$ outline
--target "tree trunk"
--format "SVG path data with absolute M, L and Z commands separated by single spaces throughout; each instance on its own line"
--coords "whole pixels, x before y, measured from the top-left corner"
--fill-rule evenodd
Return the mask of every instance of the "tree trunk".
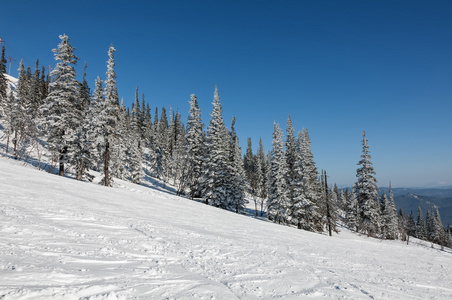
M 258 216 L 258 210 L 257 199 L 254 199 L 255 205 L 255 215 Z
M 109 174 L 109 161 L 110 151 L 109 146 L 110 146 L 108 141 L 107 140 L 105 148 L 104 165 L 104 178 L 105 176 L 104 182 L 105 186 L 109 186 L 110 185 Z
M 14 151 L 14 159 L 18 160 L 17 159 L 17 131 L 15 131 L 15 134 L 13 139 Z
M 326 171 L 324 171 L 325 192 L 326 197 L 326 201 L 327 219 L 327 224 L 329 235 L 330 236 L 332 236 L 331 212 L 330 210 L 329 195 L 328 191 L 327 176 Z
M 59 176 L 64 176 L 64 157 L 67 151 L 67 147 L 64 147 L 64 148 L 60 150 L 59 163 Z

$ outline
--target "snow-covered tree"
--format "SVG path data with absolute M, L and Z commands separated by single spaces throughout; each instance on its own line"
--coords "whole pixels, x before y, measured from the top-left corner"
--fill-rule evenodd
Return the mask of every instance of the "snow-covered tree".
M 444 227 L 442 223 L 438 208 L 436 205 L 434 211 L 432 210 L 433 218 L 432 216 L 433 222 L 431 238 L 431 241 L 435 242 L 443 247 L 445 243 L 445 234 Z
M 294 189 L 294 184 L 296 180 L 296 170 L 295 172 L 296 164 L 296 157 L 297 153 L 296 147 L 297 147 L 295 138 L 294 134 L 294 130 L 291 119 L 289 114 L 288 118 L 286 132 L 286 138 L 285 145 L 286 149 L 285 154 L 287 169 L 286 179 L 288 191 L 287 195 L 288 197 L 288 201 L 285 213 L 290 220 L 293 215 L 293 207 L 295 200 L 296 195 Z
M 200 181 L 203 167 L 204 150 L 203 143 L 203 125 L 201 117 L 201 111 L 198 104 L 197 98 L 194 93 L 190 97 L 190 108 L 187 120 L 187 124 L 185 140 L 185 150 L 187 162 L 187 174 L 186 185 L 189 191 L 188 193 L 192 199 L 195 197 L 200 197 L 201 191 Z
M 27 135 L 27 126 L 30 120 L 30 116 L 28 114 L 29 105 L 30 85 L 29 79 L 25 70 L 23 60 L 21 60 L 19 70 L 19 76 L 14 104 L 11 111 L 12 115 L 11 118 L 12 124 L 11 122 L 12 129 L 14 133 L 13 143 L 14 151 L 14 155 L 15 159 L 17 159 L 20 146 L 26 137 Z
M 39 60 L 36 60 L 35 70 L 29 83 L 29 89 L 28 102 L 29 102 L 27 114 L 31 116 L 31 119 L 35 119 L 38 117 L 39 109 L 39 108 L 42 104 L 42 100 L 44 99 L 41 94 L 41 82 L 39 64 Z M 33 129 L 36 130 L 36 127 L 35 129 L 33 125 Z
M 287 174 L 288 170 L 285 155 L 283 137 L 279 124 L 274 123 L 274 128 L 272 144 L 271 157 L 269 176 L 269 186 L 267 206 L 268 214 L 269 219 L 278 222 L 285 221 L 285 213 L 288 206 L 288 193 Z
M 6 46 L 2 45 L 2 50 L 0 60 L 0 117 L 5 114 L 4 113 L 4 108 L 5 110 L 8 95 L 7 94 L 7 81 L 5 76 L 4 75 L 6 72 L 6 63 L 7 63 L 5 55 L 5 47 Z
M 111 149 L 111 176 L 123 180 L 125 180 L 132 177 L 132 169 L 140 173 L 140 167 L 136 164 L 133 163 L 139 163 L 141 167 L 141 160 L 138 159 L 141 153 L 140 148 L 135 138 L 136 134 L 131 131 L 130 122 L 127 111 L 122 98 L 118 111 L 118 118 L 115 129 L 113 142 Z M 135 177 L 135 181 L 131 180 L 135 183 L 139 183 L 139 176 Z M 132 161 L 132 156 L 135 156 L 135 160 Z
M 308 130 L 304 129 L 302 133 L 298 132 L 297 147 L 296 178 L 295 191 L 296 195 L 295 200 L 298 218 L 298 228 L 307 230 L 320 232 L 323 231 L 323 225 L 324 221 L 322 217 L 321 210 L 323 206 L 322 200 L 323 188 L 319 180 L 319 174 L 316 167 L 311 149 L 311 142 Z
M 74 66 L 77 62 L 78 58 L 74 55 L 74 49 L 69 42 L 69 37 L 65 35 L 60 36 L 61 41 L 57 49 L 52 50 L 55 54 L 55 59 L 58 63 L 51 73 L 52 80 L 49 86 L 49 94 L 41 107 L 42 119 L 42 123 L 50 150 L 58 156 L 59 166 L 59 175 L 64 176 L 64 164 L 67 160 L 68 150 L 73 139 L 75 129 L 79 123 L 81 118 L 81 113 L 78 102 L 79 84 L 76 79 L 76 73 Z
M 360 225 L 360 230 L 368 234 L 368 236 L 375 236 L 378 232 L 380 227 L 379 222 L 379 207 L 377 202 L 379 197 L 378 192 L 377 181 L 374 175 L 376 174 L 370 160 L 371 158 L 369 148 L 364 130 L 362 134 L 363 139 L 362 143 L 363 147 L 361 158 L 358 164 L 360 166 L 357 170 L 357 181 L 355 184 L 355 191 L 359 207 Z
M 346 222 L 350 230 L 360 231 L 359 230 L 359 208 L 358 203 L 356 199 L 356 194 L 354 190 L 347 195 L 346 211 L 345 209 Z
M 381 202 L 381 233 L 383 238 L 388 239 L 397 239 L 398 227 L 397 211 L 396 209 L 392 192 L 391 185 L 389 188 L 389 199 L 384 191 L 383 191 Z
M 95 111 L 95 107 L 91 105 L 91 93 L 86 78 L 86 71 L 87 65 L 85 61 L 83 80 L 80 89 L 78 104 L 81 112 L 81 116 L 80 121 L 75 128 L 72 146 L 68 156 L 68 161 L 75 166 L 76 176 L 77 181 L 85 179 L 92 180 L 92 175 L 90 175 L 89 170 L 94 168 L 96 165 L 95 157 L 96 149 L 95 137 L 93 120 L 96 113 Z
M 229 205 L 226 187 L 228 176 L 228 136 L 222 115 L 222 109 L 217 87 L 215 89 L 213 103 L 213 108 L 209 125 L 207 129 L 206 142 L 206 156 L 202 178 L 203 192 L 206 202 L 214 206 L 227 209 Z
M 425 222 L 422 210 L 419 204 L 418 207 L 418 214 L 416 224 L 416 237 L 423 240 L 427 239 L 426 225 Z
M 252 195 L 256 194 L 256 183 L 255 174 L 256 170 L 255 169 L 256 165 L 255 158 L 253 154 L 252 145 L 252 141 L 250 137 L 248 137 L 247 140 L 247 146 L 245 154 L 243 159 L 244 167 L 245 172 L 247 181 L 247 186 L 248 192 L 252 194 Z
M 239 145 L 239 141 L 235 129 L 235 117 L 233 117 L 231 126 L 230 137 L 229 160 L 229 173 L 230 179 L 228 183 L 229 187 L 229 201 L 230 206 L 236 213 L 243 212 L 245 208 L 247 201 L 245 198 L 246 181 L 246 177 L 241 154 L 241 149 Z
M 112 178 L 110 162 L 111 161 L 112 151 L 118 138 L 116 131 L 116 127 L 119 120 L 119 100 L 116 83 L 116 74 L 114 69 L 115 65 L 114 56 L 115 49 L 112 44 L 108 50 L 107 73 L 106 71 L 107 78 L 105 82 L 105 87 L 103 96 L 100 98 L 99 91 L 96 89 L 95 95 L 97 111 L 95 122 L 97 131 L 98 140 L 103 168 L 103 177 L 101 183 L 106 186 L 112 186 Z M 97 83 L 102 83 L 99 79 Z

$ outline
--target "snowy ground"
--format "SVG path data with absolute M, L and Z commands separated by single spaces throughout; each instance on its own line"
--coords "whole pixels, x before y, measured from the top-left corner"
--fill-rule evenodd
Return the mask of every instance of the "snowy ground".
M 308 299 L 325 298 L 340 299 L 452 299 L 452 254 L 417 244 L 407 245 L 398 241 L 382 241 L 356 235 L 345 230 L 333 237 L 303 231 L 228 212 L 152 189 L 118 181 L 119 188 L 108 188 L 60 177 L 36 170 L 0 156 L 0 299 L 197 299 L 256 299 L 263 298 Z

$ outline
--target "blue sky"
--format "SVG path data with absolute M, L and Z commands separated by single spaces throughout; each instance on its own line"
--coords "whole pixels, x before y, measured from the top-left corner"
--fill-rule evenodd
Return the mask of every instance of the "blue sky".
M 361 131 L 366 130 L 377 178 L 381 186 L 413 186 L 452 185 L 452 37 L 452 1 L 234 1 L 77 1 L 69 5 L 62 1 L 32 1 L 16 0 L 3 3 L 0 21 L 0 35 L 4 40 L 8 56 L 14 56 L 11 75 L 16 75 L 20 59 L 33 68 L 37 57 L 43 65 L 55 65 L 52 50 L 59 42 L 59 34 L 67 34 L 80 59 L 77 71 L 82 76 L 84 61 L 88 63 L 88 80 L 93 89 L 96 76 L 105 77 L 108 46 L 112 43 L 117 50 L 115 58 L 119 94 L 130 106 L 137 85 L 153 109 L 172 106 L 186 119 L 190 94 L 195 93 L 200 103 L 204 124 L 209 123 L 214 87 L 218 86 L 227 127 L 234 114 L 242 148 L 246 147 L 246 138 L 251 136 L 255 150 L 260 136 L 270 151 L 273 122 L 280 123 L 284 129 L 290 113 L 296 132 L 306 127 L 310 132 L 314 157 L 319 169 L 326 169 L 332 182 L 346 186 L 356 181 L 356 169 L 361 153 Z

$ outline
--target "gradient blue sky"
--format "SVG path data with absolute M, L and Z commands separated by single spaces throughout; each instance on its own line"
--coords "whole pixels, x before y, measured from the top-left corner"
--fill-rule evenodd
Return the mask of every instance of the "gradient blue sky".
M 37 57 L 43 65 L 55 65 L 52 50 L 59 42 L 59 34 L 67 34 L 79 57 L 78 74 L 82 76 L 84 60 L 88 63 L 88 80 L 93 89 L 96 76 L 105 77 L 108 46 L 113 43 L 116 49 L 116 67 L 119 95 L 130 106 L 137 85 L 153 109 L 173 106 L 186 120 L 190 93 L 198 95 L 204 123 L 209 123 L 214 86 L 218 85 L 227 127 L 234 114 L 242 148 L 246 147 L 246 138 L 251 136 L 255 150 L 262 136 L 266 150 L 270 149 L 274 120 L 284 128 L 290 113 L 296 132 L 307 127 L 311 135 L 313 155 L 319 169 L 327 169 L 331 181 L 343 186 L 355 183 L 357 163 L 361 154 L 361 131 L 366 130 L 377 178 L 381 186 L 387 186 L 390 180 L 397 187 L 452 185 L 452 1 L 300 1 L 75 1 L 70 5 L 63 1 L 36 1 L 14 0 L 1 3 L 0 35 L 5 41 L 7 55 L 18 60 L 13 62 L 11 75 L 17 76 L 18 61 L 23 58 L 26 65 L 33 67 Z

